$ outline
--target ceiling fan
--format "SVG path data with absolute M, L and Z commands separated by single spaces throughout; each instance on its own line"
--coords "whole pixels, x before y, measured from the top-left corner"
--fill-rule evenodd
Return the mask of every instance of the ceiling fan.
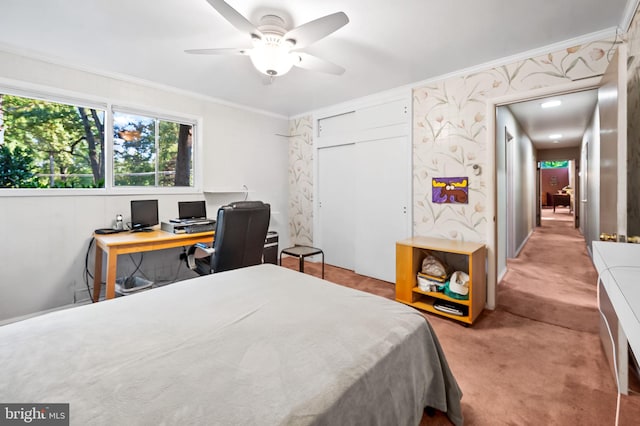
M 253 24 L 223 0 L 206 0 L 210 5 L 237 29 L 250 36 L 253 48 L 225 48 L 193 49 L 185 50 L 186 53 L 195 54 L 222 55 L 248 55 L 258 71 L 272 78 L 286 74 L 294 66 L 315 71 L 338 75 L 344 73 L 345 69 L 333 63 L 301 51 L 300 50 L 325 37 L 347 24 L 349 20 L 345 12 L 337 12 L 309 22 L 292 29 L 286 29 L 284 19 L 274 14 L 265 15 L 261 18 L 258 27 Z

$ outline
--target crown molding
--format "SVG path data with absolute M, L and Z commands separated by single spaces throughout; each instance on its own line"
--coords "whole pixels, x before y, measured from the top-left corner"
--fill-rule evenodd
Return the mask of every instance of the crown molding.
M 74 64 L 70 65 L 62 58 L 30 50 L 21 49 L 0 42 L 0 52 L 6 53 L 22 57 L 27 59 L 39 61 L 66 68 L 89 73 L 102 77 L 108 78 L 127 83 L 135 84 L 196 99 L 210 102 L 250 112 L 281 119 L 288 120 L 287 116 L 269 111 L 205 95 L 191 91 L 152 81 L 119 73 L 106 71 L 86 66 Z
M 8 45 L 0 43 L 0 51 L 61 66 L 68 68 L 91 73 L 96 75 L 125 82 L 137 84 L 214 103 L 234 108 L 280 119 L 291 120 L 319 113 L 324 114 L 330 111 L 341 110 L 358 105 L 366 104 L 375 99 L 381 99 L 396 96 L 406 90 L 410 91 L 417 88 L 436 82 L 469 74 L 509 64 L 581 44 L 617 37 L 619 28 L 627 30 L 634 16 L 640 0 L 628 0 L 620 27 L 614 27 L 609 28 L 538 48 L 459 70 L 426 79 L 391 89 L 342 102 L 338 104 L 288 116 L 236 103 L 163 84 L 128 75 L 100 70 L 85 66 L 69 65 L 61 58 L 48 55 L 38 52 L 20 50 Z
M 560 42 L 548 45 L 509 56 L 467 68 L 417 82 L 412 85 L 415 88 L 421 87 L 425 85 L 455 77 L 459 77 L 474 73 L 525 60 L 568 48 L 574 46 L 616 37 L 618 36 L 617 27 L 612 27 L 607 29 L 587 34 Z
M 628 31 L 635 16 L 637 10 L 640 3 L 640 0 L 627 0 L 626 4 L 621 21 L 620 25 L 620 29 L 624 32 Z
M 392 94 L 397 96 L 405 91 L 409 91 L 430 84 L 452 78 L 459 77 L 513 63 L 535 57 L 541 56 L 552 52 L 587 43 L 617 37 L 618 33 L 618 27 L 612 27 L 600 31 L 587 34 L 560 42 L 548 45 L 477 65 L 427 79 L 405 85 L 392 89 L 343 102 L 335 105 L 306 112 L 290 117 L 290 119 L 295 119 L 311 115 L 314 116 L 320 116 L 339 111 L 346 111 L 349 107 L 353 108 L 358 105 L 366 104 L 368 100 L 388 97 Z M 640 2 L 640 0 L 629 0 L 633 2 Z

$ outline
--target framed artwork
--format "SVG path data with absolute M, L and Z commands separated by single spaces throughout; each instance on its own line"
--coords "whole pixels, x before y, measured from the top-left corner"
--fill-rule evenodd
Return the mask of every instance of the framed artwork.
M 463 204 L 468 204 L 468 177 L 453 177 L 449 178 L 432 178 L 432 202 L 435 203 Z

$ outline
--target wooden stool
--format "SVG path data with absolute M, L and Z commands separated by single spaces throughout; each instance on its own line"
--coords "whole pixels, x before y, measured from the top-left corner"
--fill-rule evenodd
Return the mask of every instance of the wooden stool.
M 313 247 L 300 245 L 295 246 L 283 249 L 280 253 L 280 257 L 279 262 L 281 266 L 282 262 L 282 255 L 284 254 L 292 256 L 295 256 L 299 258 L 299 271 L 304 273 L 304 258 L 306 257 L 320 254 L 322 257 L 322 278 L 324 278 L 324 253 L 321 249 Z

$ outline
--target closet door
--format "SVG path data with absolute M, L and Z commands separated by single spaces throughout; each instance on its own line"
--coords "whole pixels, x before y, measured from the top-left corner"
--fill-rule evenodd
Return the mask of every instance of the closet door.
M 325 263 L 354 271 L 355 207 L 355 181 L 353 172 L 355 161 L 355 148 L 352 144 L 322 148 L 318 150 L 318 198 L 319 247 L 325 252 Z
M 410 117 L 409 108 L 410 98 L 403 95 L 397 99 L 358 108 L 343 114 L 318 119 L 317 159 L 317 207 L 313 242 L 325 251 L 326 263 L 352 270 L 360 274 L 395 283 L 395 242 L 411 236 L 411 224 L 409 207 L 411 196 Z
M 396 264 L 395 243 L 400 240 L 408 238 L 410 234 L 407 215 L 409 193 L 408 178 L 409 174 L 408 147 L 408 136 L 397 137 L 357 143 L 355 151 L 355 196 L 356 202 L 355 217 L 355 272 L 364 275 L 395 283 L 395 268 Z

